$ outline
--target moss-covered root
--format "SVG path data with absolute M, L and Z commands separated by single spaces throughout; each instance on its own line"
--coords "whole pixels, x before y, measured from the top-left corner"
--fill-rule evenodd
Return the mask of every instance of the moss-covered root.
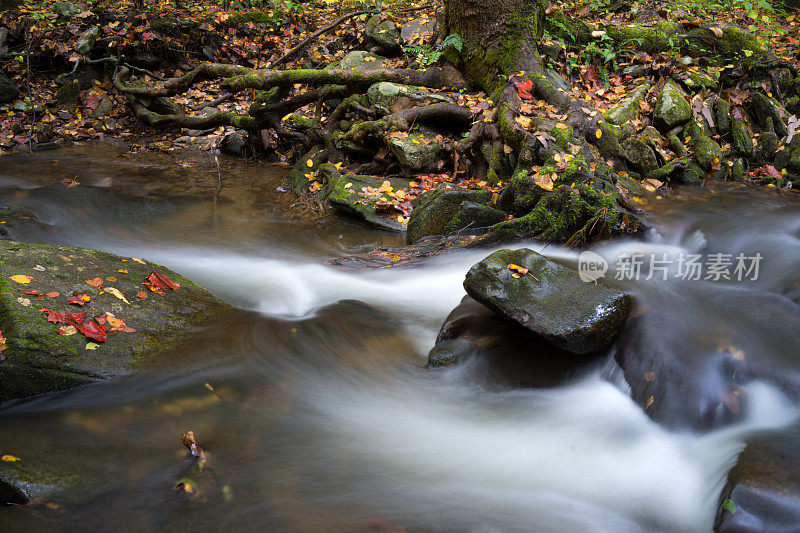
M 502 239 L 537 238 L 550 242 L 564 242 L 572 247 L 626 233 L 631 234 L 639 233 L 644 227 L 639 218 L 620 205 L 621 197 L 610 185 L 607 192 L 597 190 L 590 185 L 579 184 L 572 187 L 560 187 L 546 194 L 527 215 L 497 224 L 490 228 L 490 233 Z

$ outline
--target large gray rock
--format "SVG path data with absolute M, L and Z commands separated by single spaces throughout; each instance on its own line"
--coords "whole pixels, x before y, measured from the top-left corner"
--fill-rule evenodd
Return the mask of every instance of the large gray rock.
M 378 82 L 369 87 L 367 95 L 370 102 L 380 113 L 389 114 L 395 112 L 397 103 L 407 99 L 410 102 L 405 107 L 429 105 L 434 103 L 441 102 L 454 103 L 452 99 L 445 95 L 437 93 L 422 87 L 406 85 L 389 82 Z
M 347 54 L 342 60 L 339 65 L 339 68 L 344 69 L 351 69 L 372 70 L 381 68 L 386 58 L 366 51 L 354 51 Z
M 466 275 L 464 286 L 470 296 L 488 307 L 509 318 L 558 347 L 576 354 L 585 354 L 605 349 L 612 343 L 625 322 L 632 304 L 632 297 L 601 283 L 582 282 L 577 272 L 552 262 L 539 254 L 528 249 L 514 250 L 499 250 L 473 266 Z M 507 267 L 512 264 L 527 268 L 529 273 L 514 277 L 515 272 Z
M 10 79 L 0 69 L 0 104 L 3 104 L 11 102 L 19 96 L 19 90 L 16 85 L 12 83 Z
M 396 24 L 390 20 L 381 20 L 380 15 L 375 15 L 369 19 L 365 25 L 364 34 L 387 52 L 396 53 L 401 50 L 400 41 L 401 36 L 400 31 Z
M 400 36 L 403 42 L 410 44 L 415 44 L 420 45 L 432 37 L 436 26 L 435 21 L 425 17 L 420 17 L 404 24 L 400 29 Z
M 95 25 L 84 32 L 78 39 L 75 47 L 75 51 L 80 54 L 85 55 L 89 54 L 94 46 L 96 41 L 100 34 L 100 26 Z
M 616 125 L 623 125 L 637 117 L 641 111 L 639 103 L 646 95 L 652 85 L 648 82 L 642 82 L 632 93 L 611 109 L 604 115 L 607 122 Z
M 0 329 L 6 339 L 7 349 L 0 354 L 0 401 L 62 390 L 104 378 L 124 375 L 142 366 L 155 355 L 179 343 L 186 329 L 199 326 L 229 308 L 225 303 L 189 280 L 161 266 L 147 262 L 142 263 L 104 252 L 74 247 L 0 241 Z M 93 317 L 111 313 L 136 332 L 113 332 L 98 346 L 89 345 L 82 333 L 67 335 L 59 334 L 59 328 L 67 324 L 49 322 L 47 313 L 39 313 L 42 308 L 71 313 L 87 313 L 83 325 Z M 142 284 L 154 270 L 181 286 L 176 290 L 168 289 L 164 295 L 151 292 Z M 87 294 L 92 300 L 81 307 L 67 302 L 75 294 Z M 102 289 L 114 287 L 128 300 L 128 304 Z M 32 276 L 33 280 L 24 285 L 9 278 L 18 275 Z M 99 277 L 105 280 L 99 289 L 84 282 Z M 140 290 L 149 294 L 145 300 L 136 297 Z M 26 294 L 26 290 L 36 290 L 38 294 Z M 48 298 L 47 293 L 59 294 Z
M 464 202 L 471 204 L 485 204 L 491 197 L 491 192 L 480 190 L 470 190 L 459 188 L 452 188 L 440 187 L 434 190 L 425 192 L 413 201 L 414 208 L 409 219 L 406 237 L 408 243 L 412 244 L 429 235 L 445 235 L 462 228 L 452 226 L 452 222 L 461 209 Z
M 428 168 L 438 161 L 442 151 L 440 144 L 436 141 L 432 135 L 426 135 L 416 129 L 404 136 L 390 136 L 386 138 L 386 143 L 390 149 L 402 166 L 412 170 L 424 170 Z
M 663 131 L 666 131 L 683 124 L 689 121 L 692 117 L 692 110 L 684 92 L 673 80 L 667 80 L 662 89 L 657 100 L 654 112 L 654 125 Z
M 21 206 L 13 206 L 0 206 L 0 240 L 28 240 L 32 237 L 45 238 L 50 227 L 40 222 L 34 214 Z

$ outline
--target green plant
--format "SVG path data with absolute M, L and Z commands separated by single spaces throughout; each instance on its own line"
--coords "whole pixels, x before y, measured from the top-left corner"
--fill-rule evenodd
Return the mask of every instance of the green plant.
M 457 34 L 451 34 L 446 37 L 434 47 L 413 45 L 403 46 L 404 53 L 409 56 L 415 57 L 422 66 L 427 66 L 436 63 L 450 46 L 459 53 L 463 49 L 463 39 Z

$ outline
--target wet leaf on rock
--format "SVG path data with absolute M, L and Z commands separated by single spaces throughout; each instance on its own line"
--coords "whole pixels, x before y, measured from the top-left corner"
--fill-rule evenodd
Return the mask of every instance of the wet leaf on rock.
M 34 280 L 34 278 L 30 276 L 26 275 L 19 274 L 17 275 L 10 276 L 10 279 L 15 282 L 21 284 L 27 284 Z

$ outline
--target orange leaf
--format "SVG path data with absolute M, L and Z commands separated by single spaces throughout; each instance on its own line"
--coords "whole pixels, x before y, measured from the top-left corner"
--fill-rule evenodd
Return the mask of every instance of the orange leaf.
M 102 285 L 103 283 L 103 279 L 99 277 L 97 277 L 91 280 L 85 280 L 85 283 L 93 287 L 98 287 Z

